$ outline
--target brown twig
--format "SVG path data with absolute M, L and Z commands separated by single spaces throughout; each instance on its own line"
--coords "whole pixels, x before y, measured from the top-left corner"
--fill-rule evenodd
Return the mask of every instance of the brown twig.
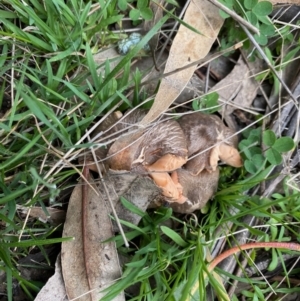
M 243 46 L 243 43 L 245 40 L 242 41 L 237 43 L 230 47 L 226 49 L 210 55 L 208 55 L 204 58 L 202 58 L 186 65 L 182 67 L 178 68 L 166 73 L 164 73 L 159 76 L 154 78 L 155 79 L 150 79 L 144 82 L 142 82 L 141 87 L 150 83 L 154 80 L 160 80 L 181 71 L 191 67 L 193 66 L 200 65 L 197 67 L 198 69 L 221 56 L 226 54 L 237 49 L 238 49 Z
M 219 263 L 225 259 L 230 256 L 238 253 L 243 250 L 262 248 L 270 248 L 283 249 L 295 251 L 299 251 L 300 253 L 300 244 L 295 243 L 275 242 L 256 242 L 254 243 L 250 243 L 234 247 L 228 250 L 227 250 L 219 255 L 212 261 L 210 263 L 208 267 L 208 271 L 211 272 Z

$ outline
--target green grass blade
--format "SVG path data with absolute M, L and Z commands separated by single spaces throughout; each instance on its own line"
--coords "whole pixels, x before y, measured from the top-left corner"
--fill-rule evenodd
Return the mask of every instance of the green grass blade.
M 72 45 L 71 47 L 70 47 L 66 50 L 61 52 L 55 56 L 50 59 L 49 61 L 52 62 L 60 61 L 69 56 L 72 54 L 74 55 L 78 55 L 75 52 L 81 44 L 81 39 L 77 39 Z
M 10 165 L 21 158 L 26 154 L 28 153 L 31 148 L 33 148 L 38 141 L 41 137 L 40 135 L 37 135 L 25 145 L 23 149 L 21 149 L 17 155 L 9 159 L 4 163 L 0 164 L 0 171 L 1 169 L 6 170 L 4 169 L 10 166 Z
M 70 241 L 74 238 L 70 237 L 61 237 L 63 238 L 44 239 L 27 240 L 23 241 L 15 242 L 5 242 L 5 246 L 9 248 L 25 248 L 35 246 L 39 246 L 48 245 L 52 244 L 66 242 L 66 241 Z
M 30 98 L 27 94 L 26 94 L 22 92 L 22 96 L 27 106 L 30 110 L 35 116 L 52 130 L 61 140 L 63 142 L 68 146 L 72 145 L 69 135 L 64 128 L 59 120 L 51 109 L 43 103 L 37 99 L 35 98 L 34 94 L 30 92 L 31 96 Z M 48 121 L 51 120 L 52 122 Z
M 120 70 L 122 70 L 129 61 L 138 54 L 138 53 L 149 41 L 157 32 L 161 27 L 168 19 L 168 15 L 166 15 L 157 22 L 153 27 L 135 47 L 129 52 L 107 76 L 104 81 L 102 85 L 102 87 L 104 87 L 117 75 Z M 100 93 L 99 89 L 96 94 L 95 93 L 94 98 Z

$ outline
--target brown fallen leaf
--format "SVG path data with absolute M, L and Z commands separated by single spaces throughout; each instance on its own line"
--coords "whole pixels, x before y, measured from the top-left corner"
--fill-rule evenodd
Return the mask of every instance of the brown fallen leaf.
M 55 208 L 46 208 L 48 213 L 48 215 L 44 212 L 43 208 L 39 207 L 32 207 L 18 206 L 18 209 L 22 211 L 20 212 L 24 214 L 29 214 L 30 217 L 36 218 L 45 223 L 48 222 L 55 226 L 61 224 L 65 221 L 66 211 Z
M 101 291 L 120 277 L 121 273 L 115 246 L 113 242 L 105 243 L 101 242 L 113 236 L 111 222 L 106 209 L 106 205 L 100 193 L 95 184 L 91 184 L 92 188 L 81 180 L 80 182 L 74 189 L 70 199 L 66 220 L 63 232 L 63 237 L 74 237 L 74 241 L 62 242 L 62 270 L 67 294 L 70 299 L 79 298 L 76 300 L 85 301 L 94 301 L 98 300 L 105 295 Z M 120 301 L 125 300 L 122 294 L 113 299 Z M 94 180 L 87 174 L 89 181 Z M 95 190 L 99 192 L 97 196 Z
M 209 92 L 216 91 L 219 95 L 219 102 L 221 106 L 220 112 L 225 120 L 229 127 L 236 130 L 238 129 L 236 123 L 234 116 L 232 114 L 235 110 L 240 108 L 245 109 L 249 109 L 256 95 L 259 88 L 259 84 L 252 76 L 252 74 L 258 73 L 258 69 L 262 69 L 262 64 L 260 60 L 257 60 L 256 63 L 251 65 L 251 72 L 248 66 L 245 62 L 242 55 L 240 57 L 232 71 L 222 80 L 213 87 Z
M 202 34 L 194 32 L 181 24 L 171 47 L 169 57 L 164 72 L 167 73 L 192 63 L 206 56 L 215 40 L 224 22 L 219 13 L 219 9 L 207 1 L 199 0 L 191 1 L 184 17 L 184 21 Z M 147 124 L 153 121 L 169 108 L 172 103 L 179 95 L 189 81 L 197 67 L 196 65 L 188 68 L 164 78 L 161 83 L 153 104 L 150 110 L 141 123 L 143 124 Z

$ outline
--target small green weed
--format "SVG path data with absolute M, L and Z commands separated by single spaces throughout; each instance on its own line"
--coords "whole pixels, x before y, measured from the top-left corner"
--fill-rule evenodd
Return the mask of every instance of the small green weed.
M 192 105 L 194 111 L 200 111 L 206 114 L 211 114 L 219 111 L 220 107 L 220 105 L 218 101 L 219 97 L 218 93 L 216 92 L 212 92 L 203 96 L 198 99 L 193 100 Z
M 247 132 L 243 132 L 247 139 L 243 139 L 239 144 L 239 148 L 243 153 L 245 157 L 244 165 L 246 170 L 251 174 L 254 174 L 263 169 L 267 166 L 274 165 L 274 166 L 279 165 L 282 161 L 282 154 L 291 150 L 294 148 L 294 141 L 289 137 L 282 137 L 277 139 L 274 133 L 270 130 L 264 131 L 261 138 L 261 128 L 258 128 Z M 265 149 L 264 152 L 260 146 L 261 142 L 261 139 Z
M 219 1 L 231 10 L 235 11 L 239 15 L 240 15 L 252 25 L 259 29 L 260 34 L 255 34 L 254 36 L 256 40 L 259 44 L 263 46 L 267 44 L 270 37 L 274 36 L 275 32 L 275 28 L 273 23 L 270 20 L 268 16 L 272 11 L 273 9 L 271 2 L 267 1 L 249 0 L 242 1 L 222 0 L 224 1 Z M 246 36 L 242 29 L 236 26 L 235 25 L 233 19 L 228 19 L 228 23 L 226 25 L 226 37 L 221 41 L 222 47 L 226 48 L 231 45 L 237 40 L 243 40 Z M 229 15 L 222 11 L 220 11 L 221 16 L 226 19 L 229 18 Z M 244 46 L 249 47 L 248 42 Z

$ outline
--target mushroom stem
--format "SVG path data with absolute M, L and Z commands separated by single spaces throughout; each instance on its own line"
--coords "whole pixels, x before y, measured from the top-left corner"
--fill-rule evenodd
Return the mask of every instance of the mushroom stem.
M 162 194 L 165 196 L 173 199 L 176 200 L 179 198 L 179 192 L 175 184 L 168 173 L 164 172 L 161 173 L 155 172 L 151 173 L 150 174 L 150 175 L 156 184 L 156 185 L 162 189 Z
M 182 187 L 178 181 L 176 176 L 171 177 L 168 172 L 173 171 L 181 167 L 187 162 L 187 157 L 176 156 L 172 154 L 166 154 L 159 159 L 151 165 L 145 167 L 150 173 L 150 175 L 158 187 L 162 188 L 162 194 L 167 197 L 172 199 L 172 202 L 184 203 L 187 199 L 182 194 Z
M 146 166 L 147 170 L 150 171 L 156 171 L 169 172 L 177 169 L 181 167 L 187 162 L 187 158 L 186 157 L 176 156 L 172 154 L 167 154 L 163 156 L 154 163 L 152 165 Z
M 241 167 L 243 164 L 241 157 L 237 149 L 225 143 L 221 143 L 219 147 L 219 156 L 221 160 L 225 163 L 234 167 Z

